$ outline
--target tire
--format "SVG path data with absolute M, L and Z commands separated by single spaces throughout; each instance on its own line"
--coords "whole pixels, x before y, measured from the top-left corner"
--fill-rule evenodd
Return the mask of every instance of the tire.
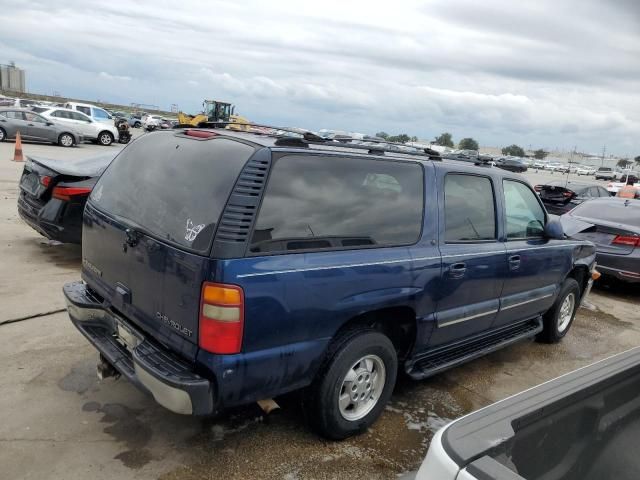
M 142 125 L 141 122 L 135 122 L 133 126 L 135 127 L 133 128 L 141 128 Z
M 109 146 L 113 143 L 114 139 L 114 137 L 110 132 L 106 131 L 102 131 L 98 136 L 98 143 L 103 146 Z
M 388 337 L 376 331 L 363 328 L 346 332 L 332 344 L 314 382 L 305 393 L 304 404 L 306 417 L 312 428 L 321 435 L 331 440 L 341 440 L 364 431 L 377 420 L 391 396 L 396 381 L 398 365 L 396 350 Z M 354 398 L 360 398 L 356 403 L 352 402 Z M 342 396 L 344 405 L 339 405 Z
M 559 343 L 568 332 L 573 321 L 581 299 L 581 292 L 577 281 L 572 278 L 567 278 L 562 285 L 559 295 L 552 307 L 543 315 L 543 331 L 538 335 L 537 340 L 546 343 Z
M 7 139 L 7 135 L 5 130 L 2 128 L 0 128 L 0 142 L 2 142 L 6 140 Z
M 75 143 L 75 141 L 74 136 L 68 133 L 63 133 L 59 136 L 58 141 L 58 145 L 64 147 L 72 147 Z

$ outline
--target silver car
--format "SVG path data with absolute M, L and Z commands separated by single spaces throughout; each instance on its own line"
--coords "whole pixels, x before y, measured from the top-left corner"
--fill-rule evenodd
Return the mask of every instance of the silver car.
M 9 139 L 14 139 L 19 131 L 22 139 L 30 141 L 41 141 L 54 143 L 66 147 L 70 147 L 78 144 L 83 141 L 82 135 L 75 130 L 66 125 L 58 124 L 36 113 L 29 110 L 16 108 L 0 108 L 0 142 Z

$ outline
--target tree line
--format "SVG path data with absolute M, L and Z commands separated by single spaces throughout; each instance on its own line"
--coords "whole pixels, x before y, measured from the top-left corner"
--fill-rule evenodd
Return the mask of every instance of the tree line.
M 376 136 L 392 142 L 400 143 L 415 142 L 419 140 L 416 136 L 410 136 L 404 133 L 397 135 L 390 135 L 383 131 L 376 133 Z M 454 148 L 455 144 L 451 133 L 445 132 L 436 137 L 432 143 L 444 147 Z M 501 148 L 502 155 L 525 157 L 526 155 L 525 149 L 515 144 Z M 479 143 L 473 138 L 467 137 L 460 140 L 457 148 L 461 150 L 479 150 Z M 620 159 L 617 163 L 617 167 L 626 168 L 630 166 L 634 163 L 640 168 L 640 155 L 635 157 L 632 162 L 630 159 Z M 542 160 L 550 153 L 542 149 L 533 150 L 533 158 Z

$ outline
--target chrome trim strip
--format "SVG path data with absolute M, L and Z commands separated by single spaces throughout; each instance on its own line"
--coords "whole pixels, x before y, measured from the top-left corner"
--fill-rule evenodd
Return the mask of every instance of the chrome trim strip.
M 453 320 L 443 323 L 438 323 L 438 327 L 442 327 L 447 326 L 466 321 L 476 318 L 496 313 L 498 312 L 498 308 L 494 310 L 488 311 L 477 314 L 471 315 L 472 316 L 467 316 Z
M 329 266 L 310 267 L 295 269 L 280 270 L 265 272 L 257 272 L 237 275 L 236 278 L 246 278 L 280 274 L 305 272 L 310 271 L 318 271 L 345 268 L 350 268 L 379 265 L 383 265 L 416 261 L 421 261 L 450 258 L 467 257 L 471 257 L 487 255 L 500 254 L 548 248 L 553 248 L 583 245 L 580 243 L 572 243 L 574 244 L 557 245 L 537 247 L 530 247 L 519 249 L 510 250 L 488 251 L 473 253 L 454 254 L 438 256 L 413 258 L 376 262 L 372 262 L 353 264 L 348 264 Z
M 345 268 L 351 268 L 367 266 L 382 265 L 410 262 L 413 261 L 419 261 L 432 260 L 442 258 L 439 256 L 435 256 L 433 257 L 427 257 L 411 258 L 385 261 L 354 264 L 348 264 L 329 266 L 312 267 L 304 268 L 283 270 L 264 272 L 260 272 L 237 275 L 236 278 L 244 278 L 278 274 L 293 273 L 312 271 L 318 271 Z
M 531 299 L 513 304 L 506 306 L 501 308 L 501 312 L 503 310 L 507 310 L 513 308 L 530 303 L 547 298 L 553 296 L 553 294 L 547 294 L 542 296 Z

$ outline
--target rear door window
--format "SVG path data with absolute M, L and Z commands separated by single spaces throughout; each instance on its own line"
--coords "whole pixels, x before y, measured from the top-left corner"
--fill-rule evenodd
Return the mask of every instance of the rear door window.
M 544 211 L 537 198 L 535 193 L 526 184 L 513 180 L 503 180 L 505 204 L 507 239 L 520 239 L 544 236 L 545 215 Z
M 91 115 L 91 109 L 88 107 L 80 106 L 76 106 L 76 108 L 75 109 L 89 116 Z
M 403 245 L 414 244 L 418 239 L 422 228 L 423 204 L 423 169 L 418 163 L 354 158 L 340 158 L 328 156 L 286 155 L 275 162 L 256 223 L 251 243 L 250 250 L 253 254 L 296 251 Z
M 445 242 L 461 242 L 488 241 L 496 239 L 496 219 L 494 194 L 491 180 L 487 177 L 462 174 L 447 174 L 445 178 L 444 196 L 445 204 Z
M 96 185 L 89 200 L 101 210 L 131 224 L 130 225 L 167 242 L 203 254 L 208 251 L 220 215 L 240 171 L 254 151 L 253 147 L 228 139 L 199 140 L 169 132 L 143 136 L 128 146 L 109 166 Z

